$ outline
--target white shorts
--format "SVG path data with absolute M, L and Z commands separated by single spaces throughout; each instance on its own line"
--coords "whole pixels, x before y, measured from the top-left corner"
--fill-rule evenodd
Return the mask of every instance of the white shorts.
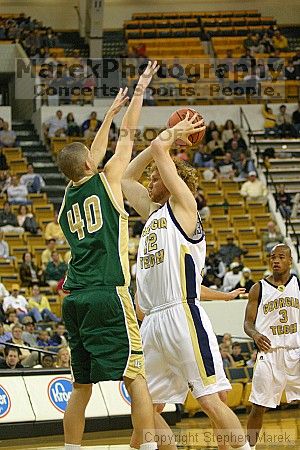
M 183 404 L 190 389 L 194 397 L 196 398 L 226 390 L 230 390 L 231 386 L 225 375 L 217 341 L 209 319 L 200 302 L 196 301 L 192 303 L 183 303 L 171 304 L 164 308 L 153 311 L 144 319 L 141 329 L 145 359 L 146 376 L 153 403 L 179 403 Z
M 249 401 L 255 404 L 271 408 L 276 408 L 280 403 L 283 392 L 285 389 L 287 401 L 300 400 L 300 349 L 293 349 L 275 348 L 267 353 L 261 352 L 258 353 L 252 383 L 252 390 L 249 399 Z

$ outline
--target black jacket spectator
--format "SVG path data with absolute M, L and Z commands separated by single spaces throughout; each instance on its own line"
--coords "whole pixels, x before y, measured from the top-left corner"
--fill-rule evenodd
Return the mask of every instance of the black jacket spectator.
M 4 210 L 0 212 L 0 227 L 4 226 L 9 225 L 16 227 L 18 227 L 18 224 L 16 215 L 12 212 L 11 212 L 9 203 L 8 202 L 4 204 Z
M 5 154 L 3 154 L 2 148 L 0 151 L 0 170 L 7 170 L 8 168 L 7 162 Z

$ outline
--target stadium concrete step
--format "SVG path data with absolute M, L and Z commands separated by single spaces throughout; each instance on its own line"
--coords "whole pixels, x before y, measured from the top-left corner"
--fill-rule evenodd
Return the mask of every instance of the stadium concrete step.
M 12 121 L 12 130 L 13 130 L 18 133 L 18 132 L 25 131 L 30 132 L 34 132 L 34 124 L 28 121 Z
M 38 165 L 37 164 L 41 163 L 39 166 L 40 167 L 42 167 L 42 163 L 52 163 L 52 166 L 56 165 L 53 162 L 52 156 L 45 152 L 23 152 L 24 156 L 27 158 L 28 162 L 34 163 L 35 167 L 38 167 Z
M 43 177 L 45 181 L 46 185 L 53 186 L 63 185 L 64 187 L 66 186 L 65 177 L 59 173 L 43 173 Z

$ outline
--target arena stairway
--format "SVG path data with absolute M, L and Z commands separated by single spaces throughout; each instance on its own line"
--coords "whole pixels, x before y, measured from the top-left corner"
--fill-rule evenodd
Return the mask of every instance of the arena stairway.
M 48 196 L 49 202 L 53 203 L 55 209 L 59 208 L 61 204 L 66 183 L 65 178 L 59 173 L 58 168 L 51 153 L 41 141 L 33 125 L 30 121 L 12 121 L 12 129 L 17 133 L 17 140 L 28 163 L 33 163 L 36 173 L 39 173 L 44 179 L 46 185 L 44 189 Z

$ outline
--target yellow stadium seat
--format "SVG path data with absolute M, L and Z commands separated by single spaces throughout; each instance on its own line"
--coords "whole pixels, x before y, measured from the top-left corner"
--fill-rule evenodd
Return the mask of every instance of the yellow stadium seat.
M 55 138 L 51 138 L 51 150 L 55 155 L 61 151 L 65 146 L 68 142 L 68 140 L 69 139 L 65 138 L 53 137 Z
M 260 203 L 256 202 L 252 202 L 248 201 L 247 203 L 247 207 L 248 213 L 252 215 L 261 214 L 265 214 L 266 212 L 266 206 Z
M 195 414 L 201 410 L 201 408 L 197 400 L 192 396 L 191 392 L 189 392 L 186 400 L 184 404 L 184 410 L 189 416 L 190 417 L 194 416 Z
M 250 215 L 243 214 L 236 216 L 236 215 L 229 217 L 231 218 L 231 222 L 234 227 L 235 228 L 239 229 L 252 227 L 252 222 L 251 217 Z
M 243 249 L 248 251 L 248 255 L 254 254 L 262 251 L 262 242 L 259 240 L 250 240 L 248 241 L 243 241 Z
M 32 201 L 33 205 L 36 206 L 46 205 L 48 203 L 47 194 L 45 193 L 32 193 L 28 194 L 28 199 Z
M 229 218 L 223 215 L 219 215 L 221 216 L 212 216 L 211 218 L 211 222 L 213 229 L 217 230 L 221 228 L 222 229 L 227 229 L 230 227 L 230 223 Z
M 24 244 L 24 238 L 22 233 L 18 234 L 19 233 L 4 233 L 4 239 L 8 244 L 10 247 L 13 246 L 23 246 Z
M 248 375 L 246 371 L 246 367 L 236 367 L 232 368 L 227 368 L 225 369 L 227 376 L 231 383 L 232 382 L 237 382 L 244 383 L 248 382 Z

